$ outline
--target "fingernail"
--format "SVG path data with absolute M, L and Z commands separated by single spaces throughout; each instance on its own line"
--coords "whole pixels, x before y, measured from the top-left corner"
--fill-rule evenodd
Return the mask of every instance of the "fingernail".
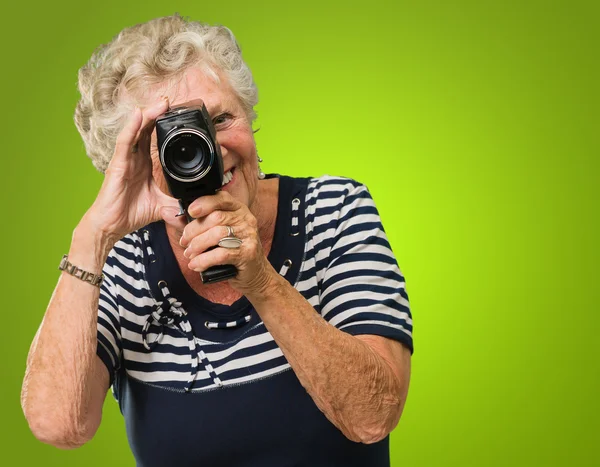
M 183 252 L 184 257 L 189 258 L 190 251 L 188 247 L 185 251 L 184 249 L 184 254 Z

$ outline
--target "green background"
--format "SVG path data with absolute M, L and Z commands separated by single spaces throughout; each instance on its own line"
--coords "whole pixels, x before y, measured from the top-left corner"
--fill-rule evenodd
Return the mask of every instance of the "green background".
M 410 392 L 404 414 L 391 439 L 392 466 L 461 466 L 600 465 L 600 404 L 598 248 L 599 154 L 599 1 L 455 1 L 282 2 L 268 1 L 186 2 L 105 0 L 101 2 L 18 3 L 2 7 L 2 167 L 0 171 L 4 215 L 2 221 L 2 369 L 0 433 L 1 465 L 92 466 L 134 466 L 116 402 L 107 398 L 102 426 L 93 441 L 77 451 L 61 451 L 38 442 L 29 431 L 20 408 L 19 395 L 28 348 L 58 278 L 57 263 L 68 249 L 73 228 L 94 198 L 102 179 L 88 160 L 72 120 L 77 94 L 77 72 L 95 48 L 126 26 L 176 12 L 208 22 L 225 24 L 235 32 L 260 89 L 258 143 L 265 171 L 301 176 L 331 174 L 353 177 L 370 187 L 406 281 L 414 315 L 416 348 Z

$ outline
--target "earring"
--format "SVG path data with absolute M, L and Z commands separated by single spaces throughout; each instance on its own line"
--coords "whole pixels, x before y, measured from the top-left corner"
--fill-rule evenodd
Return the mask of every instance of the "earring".
M 264 160 L 257 155 L 258 165 L 258 179 L 261 180 L 265 179 L 266 175 L 265 174 L 262 170 L 260 166 L 260 163 Z

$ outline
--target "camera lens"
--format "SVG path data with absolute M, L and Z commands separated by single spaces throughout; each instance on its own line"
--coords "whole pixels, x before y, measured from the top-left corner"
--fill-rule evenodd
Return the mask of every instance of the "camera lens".
M 186 179 L 192 178 L 206 171 L 210 166 L 212 159 L 212 149 L 209 145 L 207 140 L 195 132 L 182 132 L 169 139 L 168 143 L 165 145 L 163 159 L 166 169 L 175 176 Z

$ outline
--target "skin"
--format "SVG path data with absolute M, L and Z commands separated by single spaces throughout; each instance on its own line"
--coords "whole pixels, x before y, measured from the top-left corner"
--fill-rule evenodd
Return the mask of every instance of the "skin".
M 196 68 L 187 71 L 177 87 L 164 97 L 161 86 L 156 89 L 149 105 L 142 111 L 137 109 L 119 136 L 114 154 L 97 198 L 75 229 L 69 255 L 70 261 L 85 270 L 100 272 L 113 245 L 126 234 L 161 218 L 165 220 L 170 241 L 180 267 L 190 285 L 197 293 L 215 302 L 230 304 L 244 294 L 251 302 L 286 357 L 301 383 L 327 418 L 352 441 L 370 443 L 381 440 L 398 424 L 407 396 L 410 374 L 410 351 L 398 342 L 378 336 L 351 336 L 329 325 L 295 289 L 273 269 L 266 257 L 272 243 L 277 207 L 278 180 L 257 180 L 257 156 L 251 125 L 233 91 L 224 78 L 218 85 Z M 103 401 L 109 386 L 108 370 L 96 355 L 96 326 L 99 289 L 66 274 L 62 274 L 30 351 L 22 394 L 22 406 L 32 431 L 41 441 L 63 448 L 79 447 L 93 437 L 100 423 Z M 215 125 L 226 171 L 234 167 L 234 179 L 217 194 L 196 200 L 188 209 L 195 221 L 186 225 L 181 218 L 176 218 L 177 201 L 170 197 L 157 159 L 154 120 L 171 106 L 187 103 L 199 98 L 204 101 Z M 234 264 L 238 270 L 236 278 L 226 282 L 204 286 L 197 273 L 217 264 Z M 232 226 L 237 237 L 244 240 L 240 248 L 205 250 L 227 234 L 226 225 Z M 136 143 L 138 152 L 131 151 Z

